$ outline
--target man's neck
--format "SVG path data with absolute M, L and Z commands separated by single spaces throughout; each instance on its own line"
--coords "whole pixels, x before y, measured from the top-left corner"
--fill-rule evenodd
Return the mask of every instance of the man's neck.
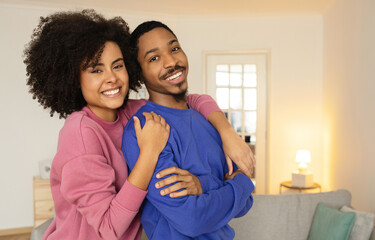
M 153 102 L 159 105 L 171 108 L 178 109 L 188 109 L 186 98 L 184 99 L 179 100 L 177 99 L 172 95 L 153 95 L 155 96 L 150 95 L 149 101 Z

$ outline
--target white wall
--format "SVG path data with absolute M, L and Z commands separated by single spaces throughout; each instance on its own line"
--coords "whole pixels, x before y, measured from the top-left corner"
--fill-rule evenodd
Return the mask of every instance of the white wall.
M 270 158 L 269 187 L 270 193 L 278 193 L 280 182 L 291 178 L 291 172 L 296 170 L 295 156 L 297 149 L 306 148 L 311 150 L 312 158 L 310 168 L 314 173 L 314 179 L 321 183 L 325 182 L 322 169 L 322 42 L 322 18 L 318 16 L 294 17 L 278 17 L 256 16 L 258 17 L 208 18 L 189 19 L 179 18 L 173 21 L 178 29 L 177 35 L 183 40 L 183 47 L 188 54 L 190 67 L 194 71 L 189 74 L 189 81 L 195 83 L 191 85 L 198 93 L 201 89 L 202 63 L 202 50 L 236 50 L 271 49 L 271 61 L 270 65 L 272 75 L 268 84 L 269 92 L 269 151 Z
M 375 121 L 375 73 L 374 69 L 375 57 L 375 0 L 341 0 L 324 15 L 324 82 L 323 86 L 324 98 L 324 120 L 325 136 L 324 157 L 326 162 L 330 162 L 327 168 L 331 175 L 330 186 L 334 188 L 345 188 L 351 191 L 353 199 L 352 204 L 358 210 L 375 212 L 375 189 L 374 185 L 375 179 L 375 150 L 374 143 L 375 129 L 374 125 Z
M 269 49 L 272 55 L 270 65 L 272 74 L 269 81 L 269 116 L 270 132 L 269 136 L 270 162 L 270 193 L 278 193 L 278 182 L 290 179 L 290 174 L 296 168 L 295 159 L 296 149 L 307 148 L 311 150 L 312 156 L 311 168 L 317 181 L 324 183 L 322 156 L 322 38 L 322 16 L 234 16 L 230 17 L 184 16 L 166 16 L 143 14 L 122 13 L 121 15 L 128 21 L 132 29 L 142 21 L 154 18 L 165 22 L 174 30 L 189 58 L 190 68 L 189 80 L 191 93 L 198 93 L 202 92 L 202 50 L 240 50 Z M 0 171 L 0 229 L 28 226 L 33 225 L 32 190 L 32 177 L 38 174 L 38 161 L 52 158 L 55 152 L 57 135 L 63 121 L 56 118 L 50 118 L 48 112 L 39 107 L 36 101 L 32 99 L 25 84 L 25 69 L 22 59 L 23 45 L 29 41 L 32 29 L 36 26 L 39 16 L 47 14 L 55 9 L 0 4 L 1 55 L 1 82 L 4 90 L 0 96 L 1 126 L 0 144 L 2 155 Z M 109 10 L 97 10 L 103 13 L 109 13 Z M 111 12 L 111 16 L 119 14 Z

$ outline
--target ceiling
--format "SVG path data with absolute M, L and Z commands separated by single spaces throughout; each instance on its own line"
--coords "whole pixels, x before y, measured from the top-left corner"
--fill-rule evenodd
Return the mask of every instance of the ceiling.
M 307 14 L 305 13 L 321 14 L 338 0 L 188 0 L 184 1 L 172 0 L 114 0 L 107 1 L 103 0 L 19 0 L 0 0 L 0 2 L 12 4 L 23 4 L 39 6 L 54 7 L 95 8 L 116 9 L 116 11 L 153 13 L 158 14 L 168 14 L 175 15 L 184 14 L 188 15 L 195 14 L 199 15 L 206 14 L 210 14 L 214 15 L 221 14 L 227 14 L 231 15 L 240 14 Z

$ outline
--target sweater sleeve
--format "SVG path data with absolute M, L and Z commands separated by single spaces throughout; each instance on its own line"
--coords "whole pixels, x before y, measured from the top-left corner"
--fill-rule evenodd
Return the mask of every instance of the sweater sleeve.
M 189 105 L 200 113 L 207 119 L 210 114 L 217 111 L 221 111 L 221 110 L 215 101 L 211 96 L 205 94 L 199 95 L 201 94 L 189 94 L 187 97 L 187 102 Z
M 113 168 L 102 154 L 96 153 L 87 153 L 70 160 L 62 166 L 61 177 L 61 193 L 66 200 L 77 207 L 77 209 L 96 232 L 98 236 L 104 239 L 119 239 L 129 227 L 136 216 L 147 192 L 139 189 L 126 180 L 121 189 L 116 190 L 114 183 L 116 180 L 115 172 Z M 91 148 L 98 147 L 97 153 L 101 151 L 99 145 L 96 141 L 99 141 L 94 131 L 89 129 L 83 129 L 82 136 L 85 146 L 90 145 Z
M 187 236 L 194 237 L 217 230 L 225 225 L 234 217 L 248 210 L 252 204 L 252 198 L 251 193 L 255 189 L 250 179 L 243 174 L 239 174 L 232 180 L 225 181 L 221 187 L 207 192 L 198 196 L 186 196 L 178 198 L 172 198 L 160 195 L 160 190 L 154 187 L 159 180 L 154 173 L 148 188 L 147 200 L 161 213 L 176 230 Z M 139 153 L 139 149 L 137 143 L 133 124 L 131 119 L 125 130 L 123 138 L 123 151 L 129 167 L 132 170 L 137 160 Z M 170 139 L 160 156 L 156 166 L 155 173 L 170 167 L 179 167 L 175 161 L 171 145 L 173 145 L 173 132 L 171 131 Z

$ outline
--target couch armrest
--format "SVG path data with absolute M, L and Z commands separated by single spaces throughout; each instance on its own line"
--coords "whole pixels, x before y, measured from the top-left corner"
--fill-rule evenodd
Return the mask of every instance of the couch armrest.
M 375 240 L 375 228 L 374 226 L 371 237 L 370 236 L 370 240 Z
M 43 235 L 53 220 L 53 217 L 42 224 L 32 230 L 31 237 L 30 235 L 30 240 L 41 240 L 43 236 Z

